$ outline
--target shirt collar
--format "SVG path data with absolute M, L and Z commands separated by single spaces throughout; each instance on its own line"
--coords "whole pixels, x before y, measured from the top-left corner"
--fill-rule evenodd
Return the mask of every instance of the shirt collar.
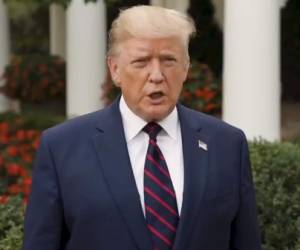
M 126 103 L 124 99 L 123 94 L 121 97 L 119 106 L 122 118 L 125 134 L 126 140 L 127 142 L 134 138 L 143 128 L 143 127 L 148 123 L 132 112 Z M 158 123 L 163 129 L 171 138 L 176 139 L 177 137 L 177 132 L 179 128 L 179 122 L 178 117 L 177 108 L 175 105 L 175 107 L 172 111 L 168 116 Z

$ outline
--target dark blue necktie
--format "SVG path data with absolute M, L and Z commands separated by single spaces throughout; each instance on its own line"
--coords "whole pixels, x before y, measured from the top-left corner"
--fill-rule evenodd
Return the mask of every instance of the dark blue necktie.
M 146 158 L 144 172 L 144 192 L 145 202 L 146 220 L 148 228 L 151 233 L 153 241 L 153 250 L 169 250 L 173 249 L 179 217 L 175 193 L 174 189 L 167 165 L 163 155 L 156 141 L 157 134 L 163 129 L 157 123 L 151 122 L 146 125 L 143 129 L 149 136 L 149 143 Z

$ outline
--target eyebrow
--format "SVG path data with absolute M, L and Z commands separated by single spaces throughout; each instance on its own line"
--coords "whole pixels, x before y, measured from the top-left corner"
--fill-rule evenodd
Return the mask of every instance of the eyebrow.
M 148 55 L 134 55 L 132 59 L 129 61 L 132 63 L 139 61 L 141 61 L 150 59 L 150 56 Z
M 130 56 L 130 64 L 135 63 L 139 61 L 149 60 L 152 56 L 152 52 L 147 49 L 139 47 L 136 47 L 135 49 L 131 51 Z M 158 55 L 161 60 L 163 60 L 167 58 L 171 58 L 176 60 L 178 59 L 178 55 L 177 51 L 176 51 L 165 49 L 166 50 L 159 51 L 159 55 Z
M 141 51 L 137 52 L 132 53 L 132 57 L 144 59 L 149 59 L 147 58 L 151 57 L 151 54 L 147 53 L 149 52 L 144 52 Z M 176 57 L 177 54 L 171 51 L 164 51 L 159 54 L 159 57 Z
M 164 54 L 162 53 L 160 56 L 160 57 L 165 58 L 170 58 L 168 57 L 176 58 L 177 57 L 176 54 L 173 53 L 169 54 L 168 53 Z

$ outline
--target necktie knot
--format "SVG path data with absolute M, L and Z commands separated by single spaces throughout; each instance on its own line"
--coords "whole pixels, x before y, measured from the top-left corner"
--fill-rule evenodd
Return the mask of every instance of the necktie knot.
M 147 133 L 151 139 L 157 140 L 156 139 L 156 138 L 159 132 L 161 131 L 162 127 L 158 124 L 154 122 L 151 122 L 147 124 L 143 129 L 143 131 Z

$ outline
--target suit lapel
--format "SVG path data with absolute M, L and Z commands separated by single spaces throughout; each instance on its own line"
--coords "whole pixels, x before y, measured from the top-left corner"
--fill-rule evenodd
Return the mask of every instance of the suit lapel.
M 190 116 L 182 109 L 185 109 L 178 104 L 178 110 L 181 127 L 184 161 L 184 186 L 182 210 L 181 212 L 179 225 L 177 231 L 177 235 L 174 248 L 176 250 L 186 249 L 186 245 L 194 227 L 194 222 L 196 221 L 196 217 L 199 212 L 200 204 L 204 191 L 207 174 L 208 162 L 209 138 L 204 134 L 199 121 L 194 123 Z M 203 147 L 199 147 L 199 140 L 208 146 L 207 151 Z
M 97 126 L 98 130 L 99 130 L 93 139 L 103 173 L 111 192 L 113 198 L 122 215 L 123 218 L 138 248 L 142 250 L 151 250 L 151 239 L 146 226 L 145 219 L 143 214 L 139 196 L 129 158 L 121 117 L 118 106 L 119 102 L 116 101 L 111 107 L 103 111 Z

